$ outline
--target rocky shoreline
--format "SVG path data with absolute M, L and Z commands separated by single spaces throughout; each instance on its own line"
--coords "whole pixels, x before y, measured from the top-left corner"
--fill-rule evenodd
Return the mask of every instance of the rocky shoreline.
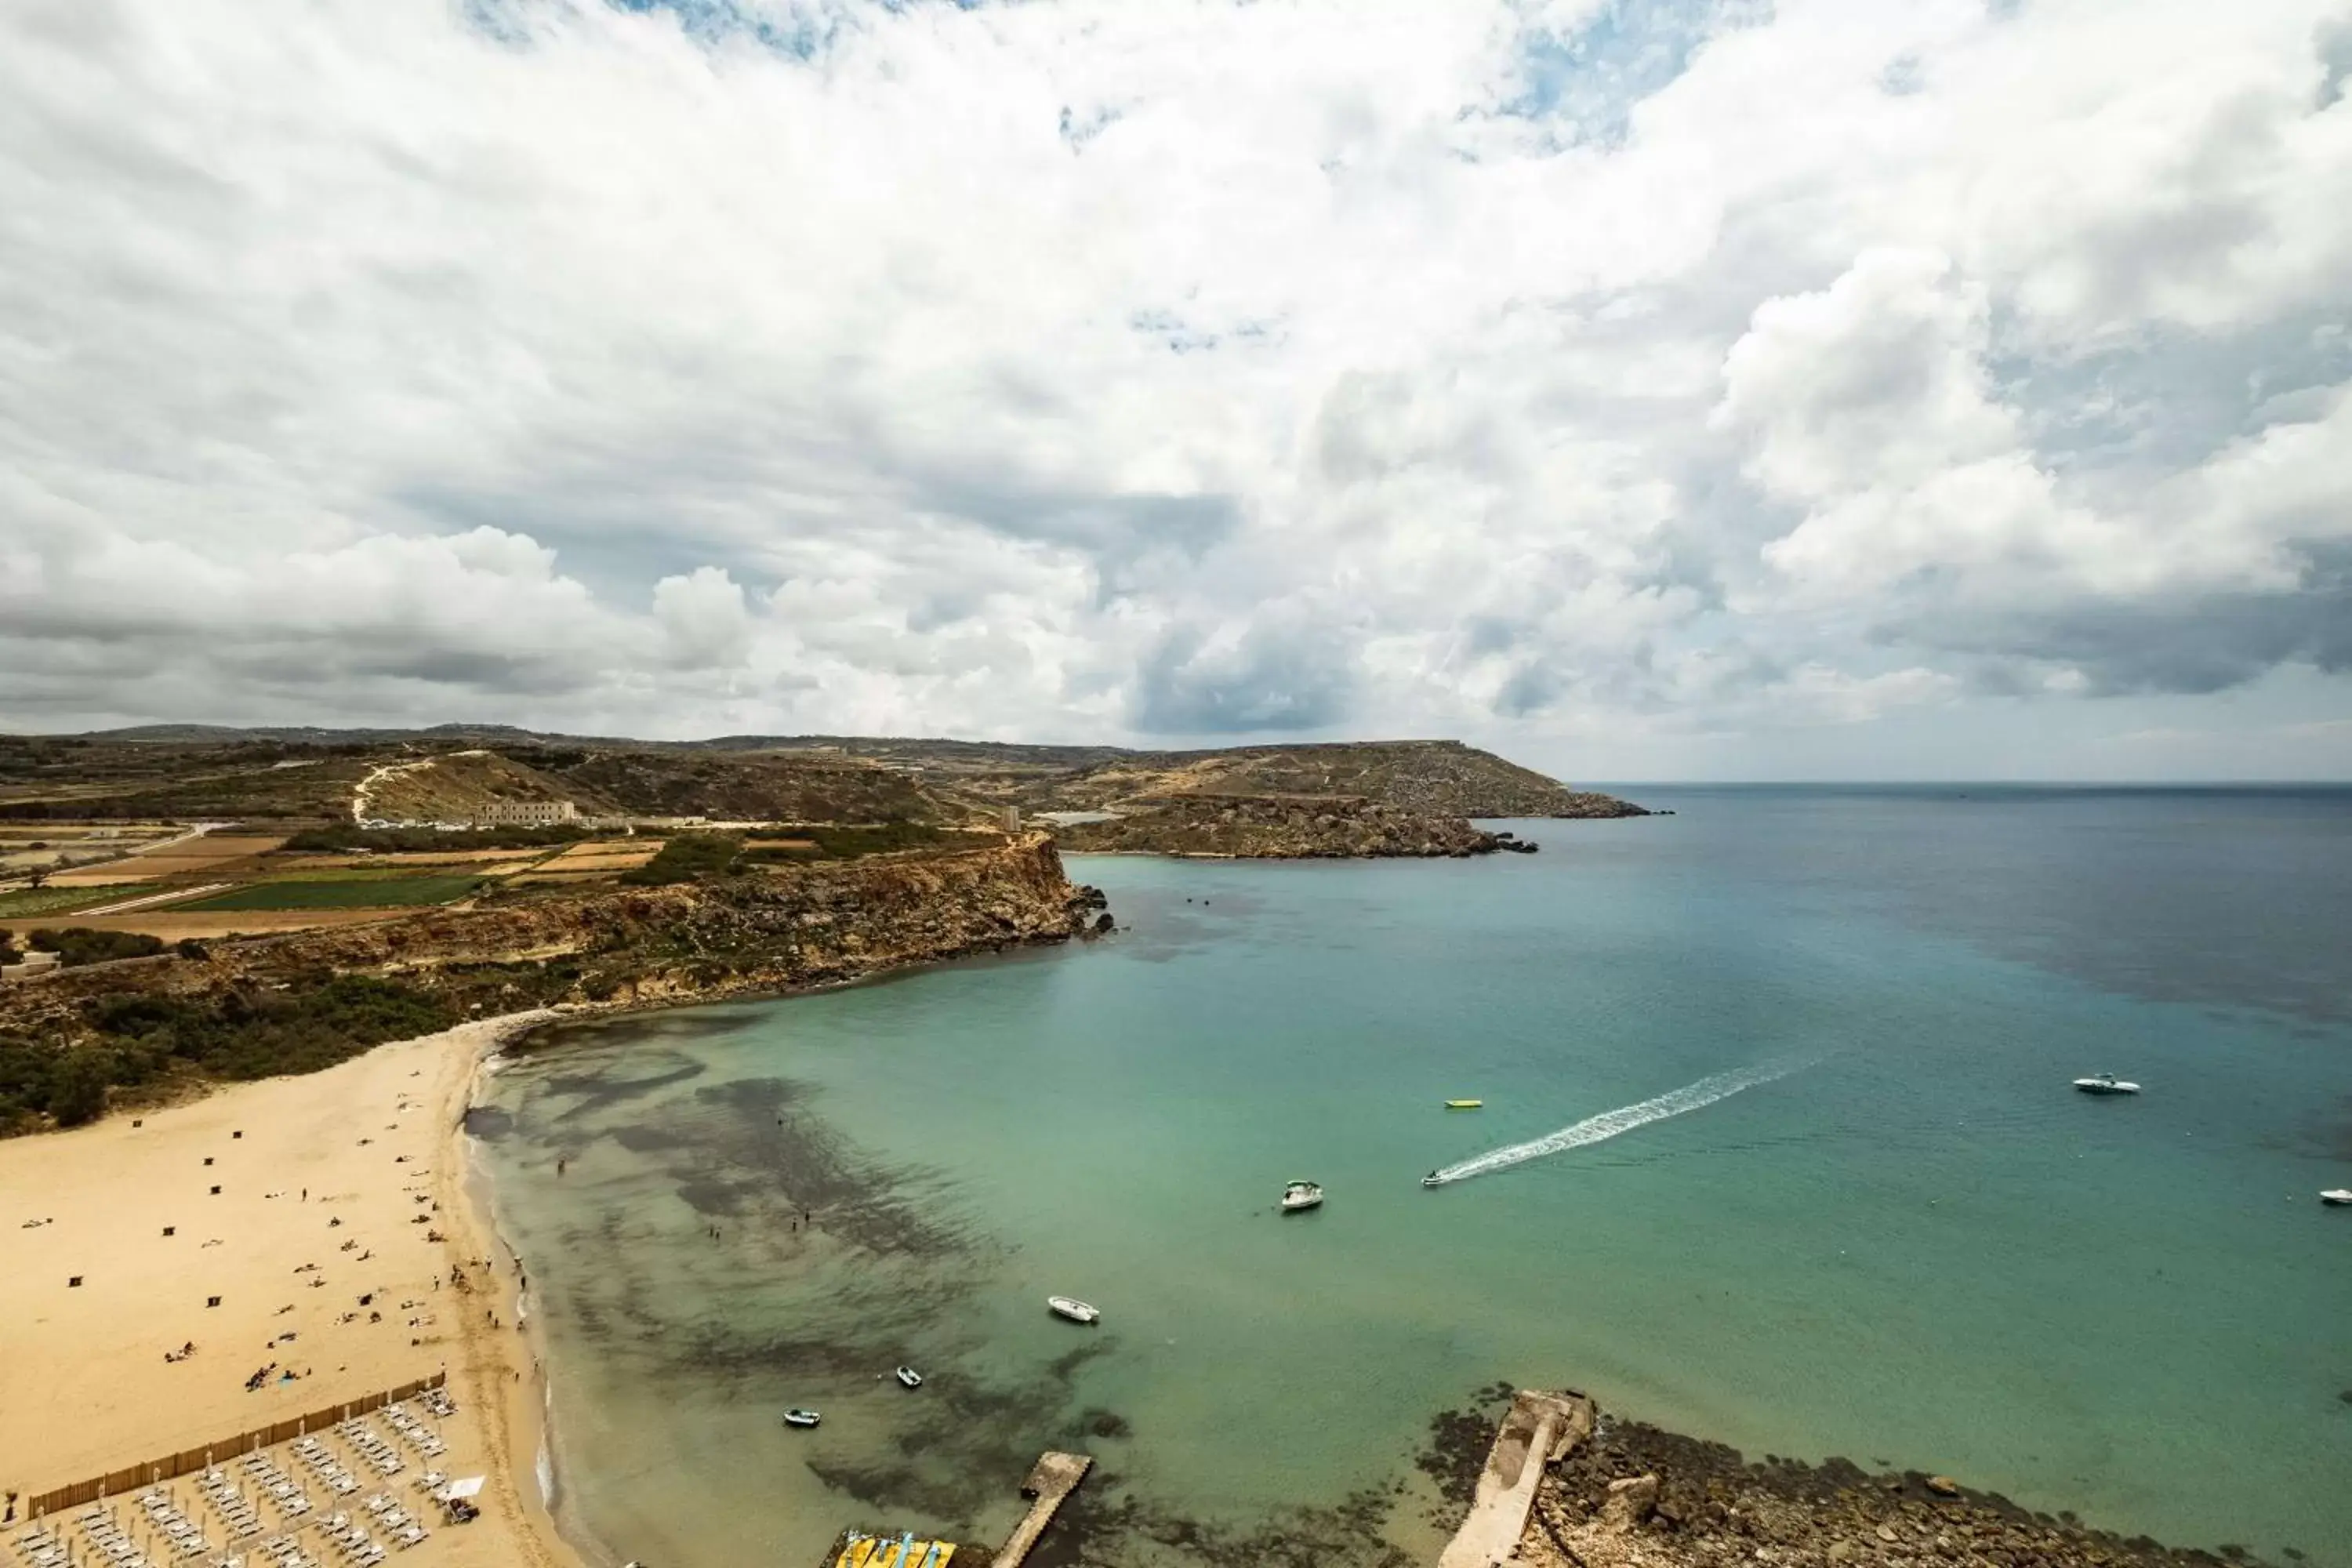
M 1926 1568 L 1947 1563 L 1989 1568 L 2244 1568 L 2266 1561 L 2243 1545 L 2175 1550 L 2145 1536 L 2127 1538 L 2085 1526 L 2069 1515 L 2035 1513 L 2002 1497 L 1916 1470 L 1869 1469 L 1837 1457 L 1814 1464 L 1771 1455 L 1754 1462 L 1729 1447 L 1603 1413 L 1593 1437 L 1559 1462 L 1543 1481 L 1517 1558 L 1532 1568 L 1721 1568 L 1736 1563 L 1801 1568 Z M 1507 1388 L 1485 1391 L 1480 1407 L 1437 1416 L 1421 1464 L 1459 1521 L 1496 1426 L 1496 1396 L 1509 1397 Z M 2298 1548 L 2281 1547 L 2285 1563 L 2301 1561 Z
M 1124 805 L 1113 819 L 1065 826 L 1055 835 L 1064 848 L 1076 852 L 1123 852 L 1199 858 L 1302 859 L 1307 858 L 1461 858 L 1506 851 L 1532 853 L 1538 846 L 1508 833 L 1483 831 L 1463 817 L 1407 810 L 1360 797 L 1205 795 L 1160 796 Z
M 1034 833 L 986 847 L 780 867 L 755 875 L 444 909 L 373 923 L 215 942 L 189 954 L 131 970 L 92 964 L 0 989 L 0 1043 L 64 1058 L 79 1052 L 118 1068 L 138 1057 L 140 1073 L 116 1072 L 108 1100 L 118 1110 L 183 1095 L 212 1079 L 317 1070 L 380 1041 L 476 1017 L 557 1005 L 614 1011 L 798 992 L 941 960 L 1100 935 L 1113 928 L 1100 890 L 1070 883 L 1050 837 Z M 350 995 L 346 978 L 379 987 Z

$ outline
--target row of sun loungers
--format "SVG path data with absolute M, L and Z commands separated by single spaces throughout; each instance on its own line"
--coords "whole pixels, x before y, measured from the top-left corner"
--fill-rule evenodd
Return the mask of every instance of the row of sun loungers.
M 385 1549 L 373 1539 L 363 1525 L 352 1520 L 351 1514 L 340 1512 L 320 1522 L 320 1531 L 325 1540 L 336 1547 L 347 1562 L 368 1568 L 383 1561 L 387 1554 Z
M 405 1465 L 398 1451 L 371 1424 L 361 1418 L 354 1417 L 340 1423 L 336 1429 L 380 1475 L 388 1478 L 398 1473 Z
M 409 1514 L 390 1493 L 380 1493 L 365 1500 L 364 1506 L 395 1544 L 404 1549 L 421 1542 L 430 1532 Z
M 290 1525 L 299 1524 L 301 1517 L 310 1511 L 312 1505 L 307 1494 L 289 1479 L 270 1456 L 264 1452 L 248 1455 L 242 1462 L 255 1486 L 273 1500 L 283 1521 Z
M 66 1542 L 57 1532 L 39 1523 L 35 1523 L 19 1531 L 15 1538 L 15 1549 L 27 1568 L 63 1568 L 68 1562 Z
M 91 1549 L 118 1568 L 148 1568 L 149 1559 L 122 1531 L 110 1510 L 101 1504 L 92 1504 L 79 1511 L 75 1518 Z
M 314 1474 L 323 1485 L 339 1496 L 350 1496 L 359 1491 L 360 1484 L 333 1450 L 316 1437 L 305 1436 L 296 1439 L 292 1446 L 295 1454 Z
M 427 1388 L 417 1395 L 417 1401 L 432 1417 L 447 1420 L 457 1413 L 456 1404 L 445 1387 Z
M 446 1454 L 446 1447 L 442 1438 L 426 1424 L 419 1419 L 402 1404 L 394 1403 L 383 1407 L 383 1415 L 398 1434 L 427 1459 L 436 1458 Z
M 215 1467 L 199 1473 L 196 1486 L 222 1522 L 226 1533 L 233 1543 L 260 1535 L 265 1528 L 258 1506 L 241 1492 L 228 1473 Z
M 181 1513 L 170 1492 L 159 1487 L 152 1487 L 137 1494 L 136 1500 L 152 1523 L 169 1540 L 175 1558 L 197 1557 L 212 1550 L 198 1527 Z M 117 1554 L 114 1549 L 100 1542 L 100 1548 L 114 1561 L 128 1566 L 127 1558 Z M 121 1544 L 130 1545 L 126 1538 Z
M 262 1568 L 320 1568 L 317 1560 L 305 1552 L 292 1536 L 280 1536 L 263 1542 L 257 1554 Z M 233 1568 L 247 1568 L 244 1563 L 236 1563 Z

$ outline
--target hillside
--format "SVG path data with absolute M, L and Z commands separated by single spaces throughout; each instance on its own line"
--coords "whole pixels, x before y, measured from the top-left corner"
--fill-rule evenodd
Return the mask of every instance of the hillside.
M 496 752 L 484 750 L 468 750 L 377 766 L 354 788 L 353 818 L 410 823 L 431 822 L 467 823 L 484 816 L 491 805 L 501 803 L 572 801 L 583 815 L 605 815 L 619 809 L 611 799 L 592 791 L 584 794 L 562 782 Z
M 625 745 L 590 749 L 518 748 L 515 752 L 557 784 L 580 795 L 610 801 L 619 812 L 650 816 L 702 816 L 716 819 L 856 823 L 957 821 L 973 814 L 927 792 L 912 774 L 872 760 L 827 751 L 725 752 L 629 749 Z
M 1122 802 L 1175 795 L 1356 797 L 1409 812 L 1474 817 L 1611 817 L 1645 815 L 1642 808 L 1606 795 L 1570 790 L 1556 781 L 1454 740 L 1251 747 L 1202 752 L 1133 753 L 1078 770 L 1043 786 L 1051 808 L 1114 809 Z
M 80 737 L 0 737 L 0 816 L 282 817 L 348 816 L 353 789 L 373 773 L 433 760 L 435 765 L 384 777 L 382 816 L 462 816 L 467 802 L 490 798 L 573 798 L 583 812 L 782 821 L 962 823 L 993 818 L 1009 805 L 1028 813 L 1105 809 L 1182 795 L 1352 798 L 1411 813 L 1456 817 L 1606 817 L 1646 815 L 1637 805 L 1575 789 L 1460 741 L 1381 741 L 1160 752 L 922 739 L 734 736 L 696 742 L 587 740 L 474 725 L 410 731 L 240 731 L 171 726 Z M 514 770 L 470 779 L 452 757 L 498 756 Z

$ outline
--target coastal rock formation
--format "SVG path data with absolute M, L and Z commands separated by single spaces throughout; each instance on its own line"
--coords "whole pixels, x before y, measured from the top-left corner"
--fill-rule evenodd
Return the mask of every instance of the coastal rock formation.
M 1463 817 L 1405 810 L 1358 797 L 1184 795 L 1131 802 L 1115 819 L 1071 825 L 1057 833 L 1064 847 L 1074 851 L 1139 852 L 1183 857 L 1280 858 L 1467 857 L 1510 847 L 1502 837 L 1478 829 Z
M 112 1069 L 145 1054 L 110 1081 L 137 1084 L 215 1074 L 245 1078 L 328 1066 L 371 1044 L 482 1015 L 566 1003 L 639 1005 L 800 989 L 951 957 L 1066 940 L 1105 928 L 1102 894 L 1069 882 L 1051 838 L 1033 833 L 979 848 L 796 864 L 663 887 L 614 889 L 445 910 L 412 918 L 211 943 L 202 955 L 131 970 L 73 972 L 0 990 L 0 1046 L 24 1053 L 89 1048 Z
M 1566 1458 L 1545 1481 L 1516 1559 L 1529 1568 L 1705 1568 L 1738 1563 L 1874 1565 L 1953 1563 L 2024 1568 L 2219 1568 L 2257 1561 L 2239 1546 L 2220 1547 L 2213 1552 L 2170 1550 L 2145 1538 L 2127 1540 L 2021 1509 L 2004 1499 L 1917 1472 L 1873 1475 L 1842 1458 L 1813 1465 L 1774 1458 L 1752 1465 L 1729 1447 L 1683 1437 L 1643 1424 L 1606 1420 L 1596 1436 Z

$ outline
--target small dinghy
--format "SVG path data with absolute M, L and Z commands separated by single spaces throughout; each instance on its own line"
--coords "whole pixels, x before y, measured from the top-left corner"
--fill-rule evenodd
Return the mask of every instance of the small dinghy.
M 2336 1189 L 2324 1191 L 2319 1194 L 2324 1204 L 2339 1206 L 2352 1205 L 2352 1189 Z
M 902 1364 L 895 1369 L 895 1376 L 906 1388 L 912 1389 L 921 1386 L 923 1380 L 919 1373 L 909 1366 Z
M 1433 1171 L 1422 1179 L 1421 1185 L 1425 1188 L 1436 1188 L 1442 1184 L 1437 1171 Z
M 2135 1082 L 2117 1079 L 2114 1075 L 2103 1073 L 2077 1079 L 2074 1082 L 2074 1087 L 2083 1093 L 2098 1096 L 2135 1095 L 2140 1092 L 2140 1086 Z
M 1286 1184 L 1280 1200 L 1280 1209 L 1286 1213 L 1303 1211 L 1319 1206 L 1324 1200 L 1324 1192 L 1318 1184 L 1307 1181 L 1292 1181 Z
M 782 1419 L 784 1424 L 790 1426 L 803 1428 L 812 1428 L 820 1425 L 821 1414 L 814 1410 L 796 1407 L 785 1411 Z
M 1449 1110 L 1472 1110 L 1483 1108 L 1483 1100 L 1479 1099 L 1451 1099 L 1444 1101 L 1445 1108 Z
M 1097 1308 L 1076 1299 L 1064 1296 L 1051 1296 L 1046 1299 L 1049 1308 L 1055 1314 L 1070 1321 L 1084 1324 L 1092 1324 L 1098 1321 L 1100 1314 Z

